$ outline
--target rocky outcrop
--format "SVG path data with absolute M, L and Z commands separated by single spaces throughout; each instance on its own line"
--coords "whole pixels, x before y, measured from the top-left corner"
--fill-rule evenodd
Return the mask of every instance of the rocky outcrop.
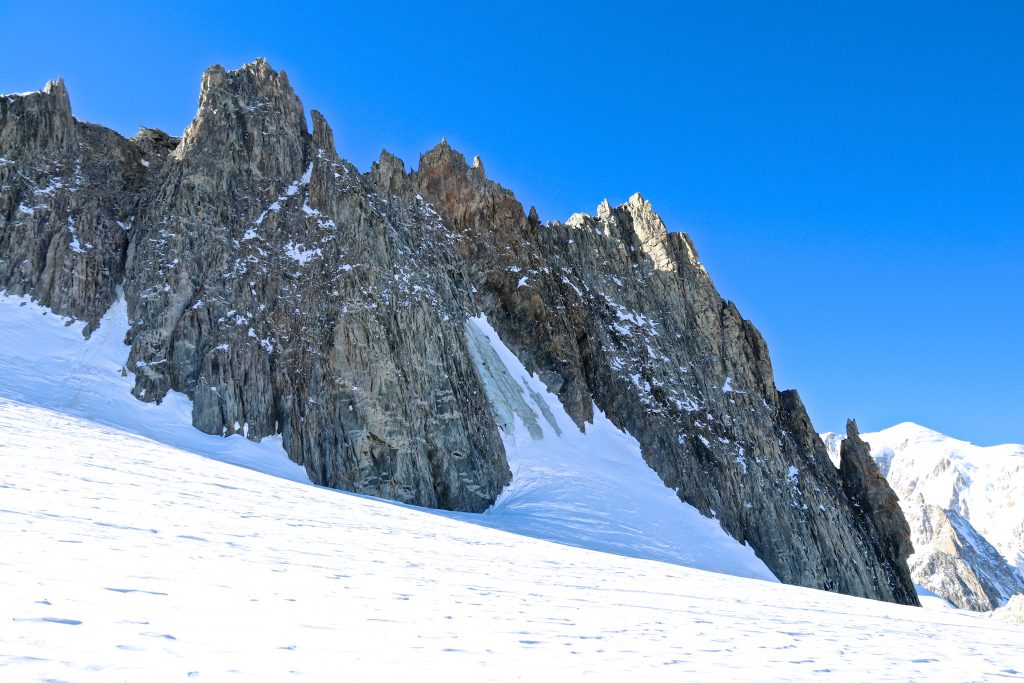
M 581 425 L 591 419 L 593 402 L 584 377 L 583 364 L 572 316 L 566 314 L 563 288 L 546 255 L 540 249 L 542 229 L 534 211 L 530 220 L 512 193 L 486 178 L 479 156 L 471 167 L 467 165 L 465 157 L 443 141 L 420 158 L 419 169 L 411 175 L 416 187 L 460 238 L 456 245 L 465 259 L 476 305 L 485 313 L 507 344 L 516 351 L 527 368 L 541 375 L 548 387 L 559 396 L 571 416 Z
M 212 434 L 242 432 L 254 439 L 281 432 L 290 455 L 317 483 L 429 506 L 478 511 L 487 507 L 510 478 L 499 438 L 461 334 L 470 296 L 456 285 L 464 264 L 454 245 L 458 240 L 419 198 L 400 161 L 386 154 L 365 177 L 337 156 L 328 124 L 314 111 L 314 133 L 308 133 L 303 109 L 284 75 L 260 60 L 234 73 L 215 66 L 204 74 L 198 114 L 156 177 L 128 252 L 125 289 L 132 321 L 130 362 L 137 374 L 136 396 L 157 401 L 170 389 L 193 396 L 195 426 Z
M 871 457 L 869 445 L 860 438 L 856 421 L 850 419 L 847 423 L 847 437 L 841 442 L 839 470 L 845 492 L 856 508 L 863 513 L 873 531 L 872 535 L 880 552 L 897 574 L 889 579 L 893 582 L 905 586 L 911 583 L 906 561 L 913 552 L 910 527 L 900 507 L 898 498 Z
M 603 202 L 595 216 L 576 214 L 566 222 L 541 226 L 506 192 L 444 143 L 425 155 L 415 176 L 420 192 L 466 240 L 476 289 L 487 294 L 477 300 L 509 347 L 557 393 L 580 424 L 589 418 L 588 400 L 641 442 L 646 461 L 681 498 L 719 521 L 737 539 L 750 543 L 782 581 L 912 603 L 917 601 L 903 562 L 862 541 L 873 532 L 868 520 L 852 506 L 795 392 L 776 392 L 767 346 L 753 325 L 741 317 L 735 305 L 720 298 L 686 233 L 669 233 L 649 202 L 637 194 L 619 208 Z M 864 558 L 850 563 L 851 552 Z
M 777 392 L 766 344 L 752 324 L 717 293 L 688 236 L 668 230 L 649 202 L 635 194 L 627 203 L 547 225 L 487 176 L 479 158 L 472 164 L 444 142 L 422 156 L 414 173 L 386 151 L 365 175 L 337 155 L 328 123 L 314 111 L 312 132 L 286 76 L 260 60 L 233 72 L 214 66 L 203 77 L 198 114 L 180 139 L 145 129 L 133 140 L 72 120 L 63 86 L 19 100 L 4 97 L 0 205 L 0 278 L 8 291 L 27 292 L 65 314 L 95 321 L 123 283 L 131 324 L 129 365 L 139 399 L 158 402 L 172 389 L 192 397 L 194 425 L 210 434 L 242 433 L 254 440 L 280 432 L 289 455 L 318 483 L 421 505 L 468 510 L 486 509 L 510 478 L 499 432 L 465 339 L 466 319 L 482 312 L 526 367 L 539 375 L 582 429 L 598 409 L 640 442 L 644 457 L 668 487 L 755 550 L 782 581 L 880 599 L 916 603 L 888 506 L 879 507 L 868 481 L 853 485 L 832 466 L 796 392 Z M 55 173 L 61 185 L 46 194 Z
M 140 147 L 105 128 L 76 121 L 71 114 L 69 97 L 62 80 L 49 82 L 43 91 L 21 95 L 0 96 L 0 257 L 0 287 L 11 293 L 31 295 L 58 313 L 96 323 L 114 299 L 116 285 L 124 280 L 124 259 L 130 231 L 147 175 Z

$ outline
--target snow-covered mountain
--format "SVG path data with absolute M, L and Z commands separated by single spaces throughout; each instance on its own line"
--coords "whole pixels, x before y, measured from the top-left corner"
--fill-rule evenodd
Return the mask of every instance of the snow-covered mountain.
M 860 435 L 871 445 L 871 453 L 898 496 L 912 531 L 915 553 L 908 560 L 915 581 L 964 609 L 987 611 L 1003 605 L 1012 595 L 1024 592 L 1024 474 L 1024 446 L 1010 444 L 982 448 L 912 423 L 906 422 L 882 431 Z M 838 461 L 839 434 L 829 433 L 821 435 L 834 461 Z
M 778 585 L 778 581 L 908 605 L 919 603 L 905 561 L 910 549 L 904 516 L 862 442 L 841 472 L 832 467 L 796 392 L 776 389 L 766 345 L 753 325 L 717 293 L 687 236 L 670 232 L 643 197 L 547 225 L 442 140 L 413 171 L 387 153 L 364 175 L 338 156 L 327 121 L 313 111 L 313 133 L 286 75 L 260 60 L 232 72 L 213 66 L 204 76 L 198 114 L 181 138 L 144 128 L 133 140 L 73 118 L 64 84 L 0 99 L 0 592 L 0 677 L 43 680 L 282 679 L 389 679 L 415 671 L 428 680 L 536 678 L 559 669 L 602 678 L 896 678 L 1017 675 L 1015 633 L 999 625 Z
M 104 425 L 0 398 L 0 614 L 0 679 L 7 681 L 279 681 L 462 680 L 487 681 L 544 680 L 554 673 L 572 680 L 1003 680 L 1023 676 L 1024 640 L 1020 627 L 959 612 L 902 606 L 558 545 L 463 522 L 456 513 L 431 512 L 240 469 Z

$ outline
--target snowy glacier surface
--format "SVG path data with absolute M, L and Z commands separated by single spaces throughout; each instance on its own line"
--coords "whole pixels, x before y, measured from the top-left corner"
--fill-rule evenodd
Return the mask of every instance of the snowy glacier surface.
M 104 425 L 0 398 L 0 679 L 7 681 L 378 681 L 382 680 L 473 681 L 549 680 L 553 673 L 570 680 L 999 680 L 1024 676 L 1024 629 L 960 612 L 905 607 L 550 543 L 394 504 L 293 482 L 213 460 Z
M 192 429 L 189 399 L 173 393 L 160 405 L 142 403 L 130 396 L 124 301 L 116 303 L 89 340 L 82 339 L 82 324 L 62 319 L 22 297 L 0 296 L 0 681 L 161 681 L 394 680 L 415 673 L 420 680 L 545 680 L 554 672 L 574 680 L 972 680 L 1024 678 L 1024 630 L 954 610 L 926 611 L 778 584 L 754 553 L 677 498 L 643 462 L 637 442 L 600 415 L 581 433 L 540 380 L 526 371 L 482 317 L 470 320 L 466 335 L 503 432 L 514 481 L 484 515 L 429 511 L 312 486 L 275 440 L 209 436 Z

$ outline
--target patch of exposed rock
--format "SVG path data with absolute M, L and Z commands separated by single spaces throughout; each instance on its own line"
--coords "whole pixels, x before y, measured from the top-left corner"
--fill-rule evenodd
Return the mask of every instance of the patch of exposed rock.
M 1024 625 L 1024 594 L 1017 594 L 1010 599 L 1005 606 L 996 609 L 989 613 L 990 617 L 1011 623 Z

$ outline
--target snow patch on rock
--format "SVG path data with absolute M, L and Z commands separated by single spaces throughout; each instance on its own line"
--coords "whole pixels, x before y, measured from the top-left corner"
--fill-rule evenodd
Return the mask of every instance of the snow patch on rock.
M 465 332 L 472 355 L 501 429 L 513 480 L 484 515 L 475 517 L 484 525 L 571 545 L 768 581 L 777 580 L 750 547 L 736 541 L 724 531 L 718 521 L 702 516 L 695 508 L 681 501 L 644 461 L 638 441 L 614 426 L 603 413 L 595 409 L 593 422 L 582 433 L 540 378 L 528 372 L 515 355 L 507 348 L 483 315 L 468 320 Z

